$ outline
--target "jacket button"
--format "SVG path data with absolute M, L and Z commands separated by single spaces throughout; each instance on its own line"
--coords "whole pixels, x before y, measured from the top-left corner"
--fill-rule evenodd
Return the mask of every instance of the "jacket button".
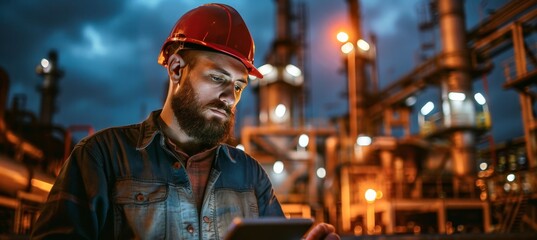
M 211 221 L 209 217 L 208 216 L 204 216 L 203 219 L 204 222 L 206 223 L 210 223 Z
M 194 227 L 192 225 L 188 225 L 186 229 L 189 233 L 193 233 L 194 231 Z
M 173 164 L 173 168 L 177 170 L 181 167 L 181 166 L 180 162 L 176 162 Z
M 136 200 L 139 201 L 144 201 L 145 199 L 144 195 L 142 193 L 138 193 L 136 196 Z

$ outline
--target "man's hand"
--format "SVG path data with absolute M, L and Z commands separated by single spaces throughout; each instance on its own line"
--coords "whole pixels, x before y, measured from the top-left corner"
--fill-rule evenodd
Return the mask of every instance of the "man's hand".
M 335 233 L 335 229 L 332 225 L 325 223 L 321 223 L 319 224 L 318 224 L 310 230 L 305 239 L 308 240 L 340 240 L 340 236 Z

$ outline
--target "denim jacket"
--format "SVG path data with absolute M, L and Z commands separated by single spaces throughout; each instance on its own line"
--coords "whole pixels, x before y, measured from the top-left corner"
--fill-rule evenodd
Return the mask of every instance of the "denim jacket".
M 217 148 L 216 156 L 207 184 L 201 212 L 198 212 L 188 176 L 180 162 L 166 146 L 164 137 L 156 124 L 161 111 L 155 111 L 141 124 L 105 129 L 79 142 L 64 165 L 51 191 L 39 218 L 34 225 L 33 239 L 51 238 L 92 239 L 222 239 L 229 225 L 234 217 L 243 217 L 284 216 L 280 205 L 274 194 L 269 178 L 258 162 L 242 151 L 224 144 Z

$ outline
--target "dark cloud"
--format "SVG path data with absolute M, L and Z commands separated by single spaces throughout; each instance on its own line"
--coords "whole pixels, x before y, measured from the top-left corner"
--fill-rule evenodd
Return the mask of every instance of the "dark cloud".
M 35 88 L 40 82 L 34 71 L 35 67 L 41 58 L 46 56 L 50 48 L 57 48 L 60 52 L 60 62 L 63 57 L 64 47 L 69 47 L 66 43 L 58 42 L 47 44 L 52 37 L 63 36 L 62 40 L 73 42 L 81 41 L 82 37 L 81 27 L 88 23 L 100 24 L 108 21 L 113 18 L 122 7 L 122 2 L 118 1 L 3 1 L 0 10 L 0 30 L 4 33 L 0 40 L 0 64 L 6 68 L 11 79 L 12 88 L 11 95 L 21 93 L 28 95 L 28 108 L 35 110 L 38 104 Z M 67 77 L 72 72 L 67 69 Z
M 5 55 L 3 56 L 12 56 L 18 53 L 22 53 L 26 51 L 39 49 L 40 45 L 47 37 L 60 32 L 64 34 L 74 41 L 80 40 L 80 28 L 85 24 L 89 22 L 97 24 L 109 21 L 120 12 L 123 5 L 123 1 L 76 1 L 61 0 L 57 1 L 7 1 L 0 10 L 1 21 L 0 27 L 4 33 L 1 41 L 0 48 Z
M 417 20 L 409 15 L 402 14 L 395 16 L 393 22 L 386 22 L 386 28 L 394 29 L 392 31 L 385 31 L 382 35 L 378 34 L 377 52 L 378 56 L 377 61 L 379 72 L 379 84 L 381 88 L 399 79 L 411 71 L 413 67 L 418 65 L 420 63 L 418 57 L 417 59 L 420 44 L 422 40 L 418 37 Z M 379 24 L 379 29 L 383 26 Z M 374 28 L 372 32 L 377 32 Z
M 152 110 L 161 106 L 167 82 L 165 70 L 155 62 L 161 45 L 178 18 L 187 11 L 199 5 L 211 1 L 178 1 L 174 0 L 74 1 L 65 0 L 47 1 L 25 0 L 0 0 L 0 30 L 3 34 L 0 38 L 0 66 L 7 70 L 11 80 L 10 97 L 21 93 L 27 96 L 27 109 L 37 113 L 40 99 L 35 87 L 43 81 L 34 71 L 41 58 L 45 57 L 50 49 L 58 49 L 60 66 L 66 73 L 60 81 L 60 92 L 57 103 L 59 111 L 55 117 L 55 122 L 61 125 L 89 124 L 98 129 L 141 121 Z M 349 27 L 347 1 L 341 0 L 334 1 L 312 0 L 306 2 L 308 13 L 307 59 L 308 63 L 306 86 L 309 91 L 307 117 L 327 118 L 342 115 L 347 112 L 346 98 L 342 97 L 347 85 L 344 63 L 335 34 Z M 416 56 L 420 42 L 417 26 L 417 6 L 421 1 L 386 0 L 382 1 L 362 1 L 363 33 L 367 40 L 372 32 L 377 35 L 378 60 L 380 84 L 384 86 L 410 72 L 417 63 Z M 275 35 L 275 1 L 227 0 L 222 2 L 234 6 L 243 16 L 256 42 L 256 66 L 263 65 Z M 490 90 L 495 99 L 491 101 L 493 117 L 498 124 L 492 129 L 495 135 L 520 133 L 520 117 L 516 92 L 509 93 L 498 87 L 502 83 L 495 83 L 496 87 Z M 473 11 L 480 6 L 474 2 L 486 2 L 485 6 L 481 6 L 483 15 L 470 14 L 467 22 L 468 26 L 473 26 L 487 13 L 487 9 L 500 7 L 496 1 L 467 1 L 467 11 Z M 255 98 L 249 88 L 245 94 L 239 108 L 241 118 L 253 118 Z M 507 93 L 509 101 L 495 101 L 497 95 L 503 97 Z M 434 98 L 434 94 L 422 97 Z

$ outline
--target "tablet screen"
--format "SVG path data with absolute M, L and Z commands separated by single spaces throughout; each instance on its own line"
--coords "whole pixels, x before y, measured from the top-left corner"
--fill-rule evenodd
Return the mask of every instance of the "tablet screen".
M 268 218 L 235 218 L 228 229 L 225 240 L 272 240 L 276 239 L 281 240 L 300 240 L 313 224 L 313 220 L 309 218 L 296 218 L 270 217 Z

